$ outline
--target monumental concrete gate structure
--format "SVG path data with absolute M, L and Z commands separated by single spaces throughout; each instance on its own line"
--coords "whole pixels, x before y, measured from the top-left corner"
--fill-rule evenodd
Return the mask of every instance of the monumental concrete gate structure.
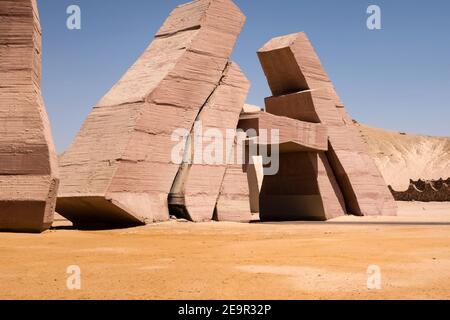
M 0 230 L 5 231 L 30 232 L 42 232 L 52 225 L 58 185 L 56 153 L 53 144 L 50 127 L 41 94 L 41 32 L 39 18 L 35 0 L 0 0 Z
M 152 43 L 122 78 L 95 106 L 71 146 L 60 158 L 61 183 L 56 210 L 77 226 L 86 227 L 109 226 L 129 226 L 168 220 L 170 214 L 196 222 L 215 220 L 248 222 L 253 219 L 252 213 L 260 211 L 261 220 L 326 220 L 347 214 L 362 215 L 396 215 L 396 206 L 393 198 L 356 128 L 345 109 L 306 35 L 299 33 L 273 39 L 258 51 L 258 55 L 273 94 L 266 102 L 266 112 L 243 108 L 250 84 L 236 63 L 230 61 L 230 56 L 246 18 L 232 0 L 198 0 L 175 8 L 156 35 Z M 56 157 L 40 90 L 41 70 L 41 34 L 35 0 L 0 0 L 0 230 L 40 232 L 51 226 L 58 186 Z M 279 171 L 263 177 L 260 155 L 247 153 L 242 164 L 237 159 L 240 138 L 248 145 L 254 144 L 279 152 Z M 202 142 L 214 139 L 212 132 L 222 137 L 222 149 L 214 149 L 215 161 L 204 160 L 205 146 Z M 261 139 L 262 130 L 277 130 L 279 139 L 275 142 Z M 257 136 L 248 136 L 249 128 Z M 236 135 L 235 128 L 243 130 Z

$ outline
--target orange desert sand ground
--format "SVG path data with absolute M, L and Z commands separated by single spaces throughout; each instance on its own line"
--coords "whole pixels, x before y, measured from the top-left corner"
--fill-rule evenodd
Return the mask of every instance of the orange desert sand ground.
M 58 229 L 39 235 L 13 234 L 1 234 L 0 298 L 5 299 L 396 299 L 450 299 L 450 204 L 401 204 L 401 212 L 417 216 L 390 218 L 365 218 L 347 217 L 325 223 L 237 224 L 231 223 L 207 223 L 201 224 L 170 222 L 132 229 L 108 231 L 82 231 Z M 71 291 L 66 288 L 67 267 L 71 265 L 78 265 L 81 269 L 82 288 L 78 291 Z M 367 290 L 367 269 L 369 265 L 378 265 L 382 272 L 382 289 L 378 291 Z
M 295 223 L 259 224 L 209 223 L 197 224 L 172 221 L 138 228 L 102 231 L 80 231 L 62 227 L 64 221 L 56 222 L 59 227 L 40 235 L 18 234 L 0 234 L 0 299 L 450 299 L 450 203 L 400 203 L 400 217 L 346 217 L 324 223 Z M 432 176 L 449 170 L 449 146 L 448 139 L 408 136 L 362 127 L 363 132 L 387 180 L 407 184 L 409 175 L 420 170 L 425 175 Z M 382 290 L 367 290 L 367 270 L 370 265 L 380 266 L 382 273 Z M 67 267 L 76 264 L 81 268 L 81 290 L 71 291 L 67 289 Z

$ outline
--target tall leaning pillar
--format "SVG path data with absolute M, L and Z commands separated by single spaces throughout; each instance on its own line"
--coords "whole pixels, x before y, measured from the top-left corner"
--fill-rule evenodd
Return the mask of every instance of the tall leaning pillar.
M 76 138 L 60 160 L 61 176 L 61 190 L 58 200 L 57 211 L 78 226 L 115 225 L 121 226 L 150 223 L 169 219 L 169 194 L 180 195 L 180 206 L 187 207 L 190 218 L 195 221 L 211 220 L 222 177 L 225 169 L 217 166 L 213 168 L 187 167 L 185 171 L 180 169 L 180 164 L 173 160 L 175 151 L 180 142 L 173 139 L 173 134 L 178 131 L 192 132 L 196 121 L 200 119 L 211 124 L 213 119 L 218 127 L 235 127 L 245 98 L 247 87 L 246 80 L 237 66 L 229 61 L 233 48 L 245 22 L 245 17 L 232 0 L 199 0 L 182 5 L 173 10 L 141 57 L 96 105 L 88 117 Z M 208 207 L 202 205 L 198 199 L 208 200 Z M 181 183 L 173 188 L 175 179 Z M 210 183 L 216 188 L 208 188 Z

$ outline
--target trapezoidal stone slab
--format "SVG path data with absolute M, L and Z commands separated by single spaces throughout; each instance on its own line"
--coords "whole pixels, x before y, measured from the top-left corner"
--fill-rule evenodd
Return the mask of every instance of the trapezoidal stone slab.
M 236 63 L 230 63 L 225 71 L 224 76 L 220 83 L 198 115 L 195 128 L 191 133 L 190 145 L 185 150 L 190 154 L 184 158 L 189 160 L 181 166 L 169 196 L 169 206 L 172 213 L 180 217 L 196 222 L 209 221 L 213 219 L 214 212 L 233 146 L 236 137 L 231 134 L 237 126 L 249 88 L 250 84 Z
M 305 220 L 326 221 L 346 214 L 345 202 L 325 153 L 328 149 L 328 138 L 326 126 L 319 123 L 307 122 L 287 117 L 274 115 L 264 112 L 253 114 L 242 115 L 238 128 L 243 130 L 254 129 L 259 136 L 258 143 L 265 143 L 260 134 L 261 130 L 271 131 L 275 129 L 279 131 L 279 171 L 274 175 L 268 175 L 264 176 L 259 198 L 259 204 L 260 220 L 265 221 Z
M 191 130 L 200 111 L 218 87 L 228 65 L 230 55 L 246 18 L 231 0 L 199 0 L 177 7 L 171 14 L 157 33 L 154 40 L 138 60 L 123 77 L 99 102 L 89 116 L 69 150 L 62 156 L 60 160 L 62 184 L 56 210 L 76 225 L 133 224 L 149 223 L 168 219 L 168 197 L 180 166 L 172 161 L 172 152 L 179 142 L 173 139 L 172 135 L 176 129 Z
M 237 140 L 234 146 L 234 150 L 223 181 L 220 196 L 216 208 L 214 219 L 218 221 L 245 222 L 251 221 L 256 218 L 252 214 L 259 214 L 259 197 L 264 176 L 263 167 L 263 160 L 261 156 L 255 155 L 251 156 L 251 161 L 248 154 L 247 141 L 247 134 L 242 124 L 249 125 L 245 120 L 249 115 L 255 115 L 261 112 L 261 108 L 257 106 L 246 104 L 243 108 L 238 126 Z M 242 154 L 239 153 L 238 145 Z M 244 119 L 243 123 L 240 121 Z
M 348 212 L 355 215 L 396 215 L 397 209 L 395 202 L 381 174 L 370 156 L 357 128 L 353 124 L 326 73 L 313 47 L 303 32 L 273 39 L 259 50 L 258 55 L 274 96 L 266 100 L 267 110 L 272 113 L 279 115 L 288 116 L 298 120 L 319 121 L 327 127 L 329 136 L 330 146 L 327 157 L 336 177 L 343 194 Z
M 280 167 L 279 172 L 275 175 L 265 176 L 260 196 L 260 219 L 263 221 L 295 221 L 301 220 L 324 221 L 342 216 L 346 214 L 344 199 L 336 180 L 327 158 L 324 152 L 290 152 L 280 154 Z
M 248 166 L 236 164 L 232 164 L 227 167 L 221 188 L 219 197 L 217 203 L 215 215 L 215 220 L 225 222 L 250 222 L 253 218 L 250 205 L 250 196 L 248 171 Z
M 263 157 L 259 156 L 253 156 L 252 161 L 247 167 L 247 174 L 249 189 L 250 204 L 251 214 L 259 214 L 260 210 L 260 205 L 259 203 L 262 186 L 264 180 L 264 176 Z
M 0 230 L 18 232 L 41 232 L 49 228 L 53 221 L 54 211 L 59 181 L 57 177 L 57 161 L 49 123 L 41 93 L 41 31 L 37 7 L 35 0 L 16 0 L 12 1 L 1 0 L 0 5 L 0 147 Z
M 214 220 L 218 221 L 235 222 L 250 222 L 253 218 L 251 208 L 251 196 L 250 183 L 258 181 L 252 181 L 250 176 L 251 164 L 247 163 L 247 146 L 246 148 L 247 134 L 239 130 L 236 134 L 232 153 L 229 158 L 229 163 L 226 169 L 225 175 L 221 185 L 220 194 L 218 199 L 214 216 Z

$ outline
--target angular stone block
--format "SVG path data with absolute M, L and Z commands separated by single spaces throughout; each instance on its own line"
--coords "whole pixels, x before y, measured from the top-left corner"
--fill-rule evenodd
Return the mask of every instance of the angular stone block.
M 259 198 L 264 178 L 263 157 L 259 155 L 252 155 L 250 160 L 250 156 L 245 156 L 248 158 L 247 162 L 249 162 L 245 168 L 246 171 L 249 191 L 250 209 L 253 215 L 253 219 L 257 219 L 256 215 L 260 213 L 259 202 L 260 198 Z M 240 121 L 238 125 L 238 130 L 243 131 L 242 135 L 248 138 L 245 132 L 251 124 L 246 119 L 250 115 L 254 116 L 259 113 L 263 112 L 262 108 L 255 105 L 245 104 L 243 110 L 241 114 Z
M 328 140 L 327 129 L 323 124 L 311 123 L 292 119 L 285 117 L 273 115 L 265 112 L 260 112 L 253 114 L 248 114 L 240 116 L 239 128 L 245 131 L 253 129 L 259 137 L 259 145 L 267 144 L 271 144 L 270 138 L 273 130 L 278 130 L 279 146 L 281 152 L 317 151 L 328 151 Z M 260 134 L 263 129 L 265 133 L 262 135 Z
M 216 208 L 215 220 L 219 221 L 234 222 L 248 222 L 252 221 L 252 214 L 250 206 L 250 197 L 249 182 L 247 170 L 248 170 L 246 165 L 233 164 L 228 166 L 225 174 Z
M 344 106 L 336 92 L 332 83 L 325 71 L 318 56 L 305 33 L 295 33 L 290 35 L 273 38 L 258 51 L 258 56 L 274 97 L 311 89 L 324 88 L 329 89 L 331 97 L 336 106 L 340 107 Z
M 266 100 L 268 112 L 278 115 L 291 117 L 298 120 L 317 122 L 319 121 L 327 127 L 329 136 L 330 146 L 327 156 L 343 194 L 348 212 L 355 215 L 396 215 L 397 208 L 394 200 L 381 174 L 370 156 L 357 128 L 354 126 L 325 71 L 313 47 L 303 32 L 273 39 L 257 52 L 274 96 Z
M 180 168 L 169 198 L 169 205 L 175 214 L 195 222 L 209 221 L 212 219 L 227 166 L 229 162 L 235 139 L 233 132 L 237 126 L 239 119 L 249 88 L 249 83 L 236 63 L 231 63 L 227 69 L 221 82 L 199 114 L 196 120 L 200 132 L 191 132 L 192 139 L 187 151 L 197 155 L 200 161 L 196 164 L 195 157 L 188 157 L 191 161 Z
M 253 156 L 252 162 L 247 167 L 247 176 L 249 188 L 250 205 L 251 213 L 254 214 L 258 214 L 260 211 L 260 194 L 262 187 L 264 179 L 264 175 L 263 158 L 260 156 Z
M 251 186 L 251 182 L 256 182 L 251 179 L 251 169 L 254 165 L 246 163 L 246 153 L 245 144 L 246 134 L 242 132 L 238 132 L 236 136 L 236 142 L 232 154 L 229 159 L 229 163 L 221 186 L 214 217 L 215 221 L 240 222 L 250 222 L 252 219 L 251 200 L 251 196 L 255 196 L 259 198 L 259 190 L 256 194 L 251 194 Z
M 294 221 L 301 220 L 324 221 L 338 217 L 346 214 L 344 199 L 324 152 L 294 152 L 292 153 L 282 153 L 280 156 L 280 169 L 278 174 L 273 176 L 265 176 L 260 197 L 260 217 L 262 221 Z
M 245 20 L 244 16 L 231 0 L 200 0 L 177 7 L 157 33 L 154 40 L 138 60 L 123 77 L 100 101 L 89 116 L 69 150 L 62 156 L 60 160 L 62 184 L 57 206 L 58 212 L 76 224 L 126 224 L 149 223 L 168 219 L 168 197 L 180 167 L 172 161 L 172 150 L 180 143 L 171 136 L 176 129 L 191 131 L 199 113 L 220 84 L 228 65 L 229 57 Z
M 247 104 L 245 104 L 243 110 L 242 109 L 242 114 L 257 113 L 262 111 L 260 107 L 258 106 Z
M 41 32 L 36 0 L 17 0 L 11 1 L 1 0 L 0 5 L 0 143 L 0 230 L 19 232 L 41 232 L 49 228 L 53 221 L 54 211 L 59 181 L 56 154 L 53 143 L 48 119 L 41 94 Z

